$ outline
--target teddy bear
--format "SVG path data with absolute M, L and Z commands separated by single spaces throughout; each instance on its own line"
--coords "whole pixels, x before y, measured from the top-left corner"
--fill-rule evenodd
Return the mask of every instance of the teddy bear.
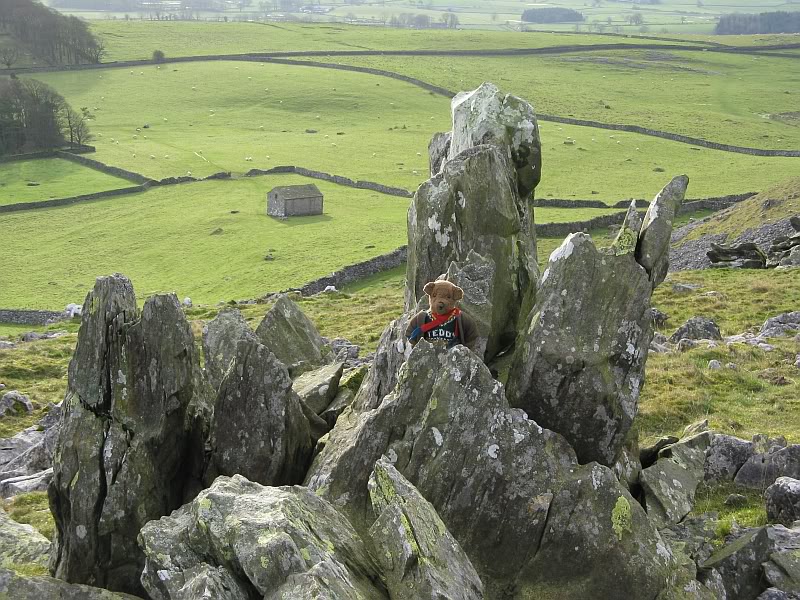
M 447 349 L 461 343 L 474 352 L 476 342 L 478 338 L 477 330 L 474 320 L 458 308 L 457 304 L 464 296 L 463 290 L 449 281 L 437 280 L 425 284 L 423 291 L 428 295 L 430 308 L 428 311 L 421 311 L 412 318 L 406 330 L 406 335 L 413 347 L 422 338 L 432 342 L 446 344 Z

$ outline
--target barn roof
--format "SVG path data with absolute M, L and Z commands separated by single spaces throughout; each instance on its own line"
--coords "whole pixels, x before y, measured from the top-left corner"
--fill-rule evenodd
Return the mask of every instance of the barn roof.
M 286 200 L 322 196 L 321 191 L 313 184 L 306 184 L 304 185 L 278 186 L 272 189 L 270 193 L 276 193 L 278 198 Z

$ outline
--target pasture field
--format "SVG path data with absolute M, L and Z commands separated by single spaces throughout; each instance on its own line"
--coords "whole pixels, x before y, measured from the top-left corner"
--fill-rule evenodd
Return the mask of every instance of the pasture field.
M 0 206 L 10 204 L 43 200 L 104 191 L 134 185 L 127 181 L 63 159 L 50 158 L 0 163 Z M 33 183 L 38 185 L 28 185 Z
M 222 170 L 241 173 L 255 167 L 264 169 L 278 165 L 292 164 L 413 190 L 427 178 L 427 145 L 433 133 L 450 129 L 449 100 L 409 84 L 379 76 L 317 68 L 243 62 L 216 61 L 119 69 L 39 74 L 38 78 L 53 86 L 74 106 L 90 106 L 97 117 L 92 126 L 98 160 L 155 178 L 182 175 L 204 176 Z M 800 159 L 750 156 L 705 149 L 648 136 L 542 122 L 544 156 L 543 179 L 537 197 L 596 198 L 611 202 L 630 197 L 651 198 L 674 175 L 686 172 L 691 178 L 690 197 L 701 197 L 760 190 L 787 176 L 800 174 Z M 540 99 L 551 98 L 570 87 L 565 83 L 544 93 L 525 79 L 521 67 L 514 81 L 502 74 L 496 83 L 540 105 Z M 669 126 L 672 120 L 663 117 L 651 126 Z M 475 74 L 464 86 L 480 83 L 484 78 Z M 615 105 L 636 104 L 618 96 Z M 429 63 L 425 75 L 432 75 L 433 63 Z M 424 60 L 416 56 L 409 64 Z
M 117 19 L 96 21 L 91 23 L 92 32 L 104 40 L 108 48 L 104 61 L 151 59 L 153 50 L 160 49 L 169 57 L 288 51 L 408 50 L 492 49 L 497 48 L 537 48 L 555 45 L 583 45 L 613 43 L 641 43 L 639 39 L 594 35 L 566 36 L 559 34 L 472 30 L 421 30 L 337 24 L 184 22 L 178 21 L 126 21 Z
M 214 304 L 222 300 L 251 298 L 301 284 L 342 267 L 392 250 L 405 243 L 407 200 L 316 181 L 325 198 L 324 215 L 277 220 L 265 215 L 266 192 L 276 185 L 307 183 L 308 179 L 289 175 L 230 181 L 213 181 L 151 189 L 146 192 L 75 205 L 0 215 L 0 231 L 13 231 L 15 242 L 6 246 L 0 271 L 0 307 L 61 308 L 70 302 L 81 302 L 98 275 L 120 272 L 130 277 L 142 298 L 161 291 L 176 291 L 180 297 L 190 296 L 196 304 Z M 275 260 L 264 260 L 269 253 Z
M 487 80 L 532 102 L 538 112 L 603 122 L 633 124 L 728 144 L 769 149 L 800 149 L 800 126 L 792 115 L 800 104 L 800 74 L 796 59 L 701 52 L 633 50 L 624 52 L 589 52 L 544 56 L 446 58 L 446 63 L 435 57 L 336 57 L 335 62 L 382 69 L 407 75 L 455 91 L 473 88 Z

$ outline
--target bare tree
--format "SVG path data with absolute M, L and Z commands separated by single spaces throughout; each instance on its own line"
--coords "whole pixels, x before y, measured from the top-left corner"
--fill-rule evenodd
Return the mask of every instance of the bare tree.
M 5 47 L 0 50 L 0 62 L 6 66 L 6 68 L 10 69 L 12 65 L 18 61 L 20 57 L 20 53 L 18 49 L 14 47 Z

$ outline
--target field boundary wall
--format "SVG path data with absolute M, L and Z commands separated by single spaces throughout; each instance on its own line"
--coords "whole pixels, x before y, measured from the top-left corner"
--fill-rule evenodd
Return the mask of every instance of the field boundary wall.
M 66 319 L 66 313 L 62 311 L 32 310 L 16 309 L 0 309 L 0 323 L 8 324 L 31 325 L 39 326 Z

